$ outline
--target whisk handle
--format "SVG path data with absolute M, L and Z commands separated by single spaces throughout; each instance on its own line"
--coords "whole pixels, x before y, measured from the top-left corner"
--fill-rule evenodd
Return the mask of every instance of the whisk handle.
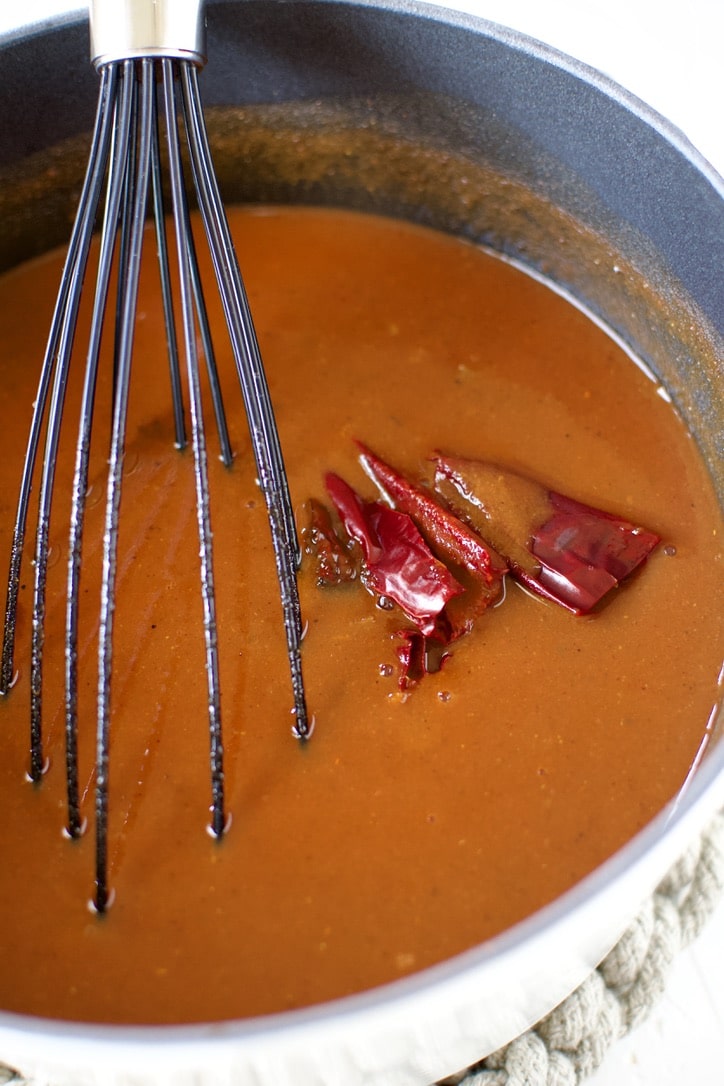
M 185 59 L 202 67 L 206 59 L 206 31 L 203 0 L 90 0 L 89 7 L 92 63 L 98 68 L 115 61 L 146 57 L 159 56 Z

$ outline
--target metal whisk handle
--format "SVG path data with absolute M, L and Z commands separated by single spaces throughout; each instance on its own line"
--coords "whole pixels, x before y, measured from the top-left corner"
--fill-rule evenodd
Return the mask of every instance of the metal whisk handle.
M 203 11 L 203 0 L 90 0 L 89 7 L 92 61 L 97 68 L 115 61 L 146 57 L 161 56 L 187 60 L 202 67 L 206 60 L 206 29 Z

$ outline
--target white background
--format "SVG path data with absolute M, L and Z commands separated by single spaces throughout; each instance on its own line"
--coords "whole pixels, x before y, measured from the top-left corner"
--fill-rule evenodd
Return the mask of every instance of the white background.
M 448 5 L 520 30 L 599 69 L 669 119 L 719 172 L 724 175 L 724 0 L 692 0 L 664 3 L 659 0 L 459 0 Z M 587 1086 L 724 1086 L 724 908 L 722 904 L 695 945 L 676 959 L 666 992 L 646 1023 L 612 1049 L 601 1069 L 587 1082 Z M 23 0 L 21 7 L 4 0 L 0 12 L 0 30 L 81 5 L 55 0 Z

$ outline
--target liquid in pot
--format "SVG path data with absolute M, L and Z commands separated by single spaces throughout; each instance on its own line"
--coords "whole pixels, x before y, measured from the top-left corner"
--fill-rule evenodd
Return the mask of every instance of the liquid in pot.
M 337 471 L 369 498 L 378 497 L 356 461 L 355 437 L 414 477 L 434 449 L 510 464 L 570 496 L 645 524 L 663 539 L 644 567 L 592 616 L 576 617 L 509 584 L 504 602 L 487 613 L 438 671 L 409 692 L 399 690 L 395 635 L 403 623 L 357 585 L 320 590 L 307 564 L 301 571 L 305 677 L 316 732 L 304 747 L 293 738 L 288 670 L 271 541 L 219 312 L 211 313 L 237 456 L 230 471 L 210 456 L 228 806 L 233 820 L 222 841 L 210 840 L 204 659 L 191 456 L 174 448 L 164 336 L 151 243 L 143 276 L 123 488 L 110 763 L 110 879 L 115 901 L 103 918 L 92 912 L 95 655 L 105 453 L 96 442 L 82 586 L 81 777 L 88 831 L 77 843 L 65 839 L 62 659 L 67 514 L 56 502 L 49 588 L 44 736 L 50 767 L 39 787 L 28 784 L 28 662 L 32 569 L 24 567 L 16 685 L 0 705 L 0 955 L 4 1009 L 78 1020 L 151 1023 L 217 1020 L 282 1011 L 364 990 L 446 959 L 515 923 L 568 889 L 645 825 L 680 789 L 707 733 L 721 660 L 721 514 L 696 446 L 660 389 L 603 330 L 553 290 L 470 244 L 408 224 L 341 211 L 271 208 L 233 210 L 231 218 L 272 391 L 295 505 L 324 494 L 323 474 Z M 0 527 L 9 542 L 24 443 L 61 262 L 56 253 L 6 275 L 0 284 L 2 423 L 0 430 Z M 59 487 L 72 475 L 72 426 L 64 438 Z M 110 412 L 107 382 L 99 391 L 99 418 Z M 80 383 L 69 388 L 70 418 Z

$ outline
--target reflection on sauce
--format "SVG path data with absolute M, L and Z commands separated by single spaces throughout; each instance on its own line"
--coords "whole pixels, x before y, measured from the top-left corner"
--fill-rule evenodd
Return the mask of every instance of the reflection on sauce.
M 219 844 L 206 834 L 210 795 L 191 456 L 174 450 L 163 331 L 151 261 L 142 288 L 123 501 L 110 776 L 110 877 L 116 900 L 103 920 L 92 914 L 93 834 L 73 844 L 63 837 L 62 604 L 49 604 L 44 727 L 50 770 L 39 787 L 26 783 L 30 567 L 26 565 L 20 621 L 19 682 L 0 706 L 0 959 L 3 963 L 3 1008 L 77 1019 L 134 1022 L 178 1022 L 264 1014 L 355 992 L 438 962 L 506 928 L 570 887 L 645 824 L 679 789 L 700 745 L 716 695 L 721 643 L 721 514 L 694 444 L 652 382 L 588 318 L 543 286 L 465 243 L 390 221 L 331 211 L 266 209 L 234 212 L 232 218 L 278 416 L 295 503 L 321 495 L 325 471 L 358 478 L 352 439 L 359 436 L 411 474 L 432 447 L 516 465 L 575 498 L 638 520 L 660 532 L 664 544 L 599 614 L 578 619 L 509 585 L 505 604 L 489 613 L 440 671 L 406 697 L 398 690 L 393 638 L 401 620 L 358 589 L 321 592 L 306 569 L 300 584 L 307 628 L 304 664 L 317 731 L 305 748 L 294 742 L 283 631 L 268 529 L 222 334 L 217 340 L 238 456 L 231 471 L 212 458 L 213 519 L 221 631 L 223 709 L 230 830 Z M 61 262 L 55 255 L 7 275 L 0 288 L 2 423 L 0 430 L 0 522 L 8 539 L 30 409 Z M 92 825 L 96 613 L 104 453 L 95 448 L 82 596 L 81 776 L 85 814 Z M 51 600 L 65 585 L 65 515 L 59 502 L 52 533 L 58 559 L 49 573 Z M 108 417 L 108 388 L 100 389 L 99 418 Z M 70 448 L 58 476 L 68 480 Z

